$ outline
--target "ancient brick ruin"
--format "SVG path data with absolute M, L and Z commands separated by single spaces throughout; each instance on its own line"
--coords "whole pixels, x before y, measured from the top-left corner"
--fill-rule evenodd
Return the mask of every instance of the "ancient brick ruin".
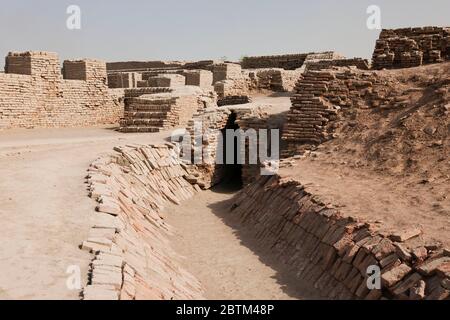
M 183 212 L 183 205 L 204 194 L 233 193 L 227 201 L 207 204 L 212 213 L 231 226 L 238 226 L 232 233 L 244 245 L 250 240 L 262 248 L 247 247 L 258 254 L 263 251 L 279 264 L 273 263 L 275 271 L 296 281 L 310 283 L 315 295 L 328 299 L 450 300 L 450 262 L 449 239 L 430 225 L 441 223 L 444 230 L 448 225 L 444 218 L 448 212 L 449 94 L 449 27 L 424 27 L 381 31 L 371 62 L 363 58 L 347 58 L 333 51 L 269 56 L 246 57 L 239 61 L 137 61 L 104 63 L 98 60 L 65 60 L 61 67 L 57 54 L 46 52 L 8 53 L 4 74 L 0 72 L 0 129 L 44 127 L 83 127 L 113 124 L 116 139 L 145 137 L 144 143 L 125 142 L 90 163 L 86 179 L 89 196 L 95 201 L 88 236 L 79 246 L 92 254 L 86 283 L 79 296 L 84 300 L 199 299 L 205 298 L 205 287 L 174 248 L 172 242 L 177 232 L 167 221 L 165 209 L 174 205 Z M 260 130 L 279 130 L 280 160 L 249 162 L 251 139 L 231 143 L 234 153 L 243 157 L 244 163 L 225 163 L 218 155 L 226 156 L 226 129 L 253 131 L 261 138 Z M 378 191 L 400 195 L 413 192 L 413 198 L 377 200 L 371 188 L 359 198 L 354 191 L 364 179 L 380 184 Z M 380 269 L 381 288 L 368 288 L 368 270 L 370 266 Z M 427 207 L 418 215 L 396 220 L 398 210 L 417 206 Z M 355 189 L 347 189 L 343 179 L 352 175 Z M 263 169 L 277 169 L 268 175 L 261 174 Z M 220 190 L 227 183 L 238 189 Z M 344 194 L 350 194 L 351 203 L 343 202 Z M 263 143 L 256 148 L 265 151 L 272 153 Z M 307 179 L 325 178 L 315 184 Z M 307 171 L 317 172 L 316 176 L 306 176 Z M 417 169 L 426 160 L 432 163 Z M 393 173 L 385 168 L 386 163 L 392 167 Z M 379 210 L 388 216 L 380 219 Z M 370 201 L 379 201 L 380 209 Z
M 164 86 L 139 89 L 130 89 L 125 92 L 124 111 L 124 116 L 120 122 L 120 131 L 125 132 L 157 132 L 161 130 L 172 128 L 182 125 L 186 125 L 195 112 L 202 110 L 209 103 L 214 103 L 214 96 L 209 96 L 200 89 L 193 87 L 188 87 L 181 89 L 172 89 Z
M 117 123 L 121 115 L 123 107 L 115 95 L 107 88 L 105 63 L 98 60 L 64 61 L 63 68 L 64 78 L 61 72 L 58 57 L 55 53 L 41 52 L 34 52 L 16 53 L 12 52 L 6 58 L 5 73 L 0 73 L 0 129 L 24 127 L 70 127 Z
M 372 60 L 372 66 L 375 69 L 390 68 L 405 68 L 418 66 L 425 64 L 441 62 L 450 59 L 450 29 L 439 27 L 424 27 L 420 28 L 386 29 L 382 31 L 377 41 Z

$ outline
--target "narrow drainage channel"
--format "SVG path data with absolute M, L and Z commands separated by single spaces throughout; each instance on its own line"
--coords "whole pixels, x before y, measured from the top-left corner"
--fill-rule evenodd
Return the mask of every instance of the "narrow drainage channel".
M 182 263 L 184 267 L 200 280 L 205 289 L 205 298 L 210 299 L 304 299 L 320 298 L 315 291 L 309 284 L 303 283 L 273 257 L 268 254 L 262 254 L 254 240 L 250 238 L 244 239 L 245 233 L 229 219 L 230 199 L 235 195 L 239 188 L 237 184 L 221 184 L 211 190 L 203 191 L 190 200 L 184 202 L 178 206 L 173 205 L 166 209 L 168 223 L 174 227 L 177 233 L 171 239 L 172 246 L 183 258 Z

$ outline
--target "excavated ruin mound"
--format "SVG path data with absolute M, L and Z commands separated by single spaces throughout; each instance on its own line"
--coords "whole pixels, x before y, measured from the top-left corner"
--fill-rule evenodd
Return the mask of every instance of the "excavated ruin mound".
M 378 71 L 374 76 L 385 81 L 384 90 L 386 95 L 390 97 L 390 101 L 379 107 L 356 109 L 349 111 L 349 115 L 344 117 L 335 133 L 335 138 L 322 147 L 334 151 L 327 156 L 333 159 L 338 159 L 356 167 L 369 167 L 374 170 L 396 175 L 415 175 L 424 179 L 440 179 L 447 180 L 450 167 L 449 157 L 450 139 L 450 96 L 449 92 L 450 84 L 450 63 L 391 71 Z

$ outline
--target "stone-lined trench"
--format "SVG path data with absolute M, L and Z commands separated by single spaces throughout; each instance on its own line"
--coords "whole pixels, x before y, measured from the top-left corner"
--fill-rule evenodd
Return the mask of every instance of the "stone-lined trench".
M 115 148 L 117 153 L 100 158 L 90 166 L 88 179 L 91 195 L 99 203 L 97 210 L 102 219 L 91 228 L 90 237 L 83 243 L 83 247 L 95 253 L 89 276 L 89 284 L 81 295 L 86 299 L 277 299 L 444 299 L 448 297 L 446 269 L 450 261 L 448 251 L 436 250 L 424 261 L 418 261 L 402 243 L 414 234 L 398 232 L 388 234 L 357 218 L 345 215 L 331 204 L 325 203 L 300 182 L 277 174 L 270 176 L 258 176 L 259 165 L 218 165 L 214 162 L 188 166 L 179 156 L 181 151 L 179 144 L 166 143 L 158 145 L 131 145 Z M 268 115 L 254 116 L 255 110 L 226 110 L 203 115 L 203 141 L 202 148 L 206 146 L 210 156 L 217 155 L 218 136 L 225 128 L 267 128 L 271 126 Z M 369 266 L 378 267 L 381 271 L 381 289 L 368 289 Z

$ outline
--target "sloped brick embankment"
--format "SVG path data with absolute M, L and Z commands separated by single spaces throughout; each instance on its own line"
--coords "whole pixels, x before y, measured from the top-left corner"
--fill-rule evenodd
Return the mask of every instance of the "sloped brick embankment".
M 94 222 L 87 240 L 82 244 L 82 248 L 95 253 L 91 266 L 88 284 L 82 292 L 83 299 L 112 299 L 116 300 L 141 299 L 197 299 L 202 297 L 202 289 L 200 283 L 177 263 L 178 258 L 167 239 L 167 235 L 171 233 L 170 227 L 163 221 L 161 209 L 170 202 L 177 204 L 191 197 L 198 191 L 182 177 L 187 174 L 178 159 L 176 148 L 170 144 L 118 147 L 115 154 L 102 157 L 93 162 L 89 169 L 88 180 L 90 196 L 98 202 Z
M 311 282 L 326 298 L 339 299 L 425 299 L 436 300 L 449 299 L 450 293 L 449 271 L 450 267 L 450 252 L 442 248 L 424 245 L 410 250 L 407 243 L 419 235 L 419 230 L 406 230 L 397 233 L 387 234 L 377 231 L 376 225 L 345 216 L 330 204 L 326 204 L 298 181 L 277 176 L 263 176 L 253 183 L 246 186 L 236 197 L 231 208 L 231 213 L 259 240 L 262 247 L 268 248 L 284 262 L 289 265 L 299 278 Z M 381 271 L 381 290 L 374 289 L 369 290 L 367 283 L 374 284 L 367 271 L 369 266 L 379 267 Z

